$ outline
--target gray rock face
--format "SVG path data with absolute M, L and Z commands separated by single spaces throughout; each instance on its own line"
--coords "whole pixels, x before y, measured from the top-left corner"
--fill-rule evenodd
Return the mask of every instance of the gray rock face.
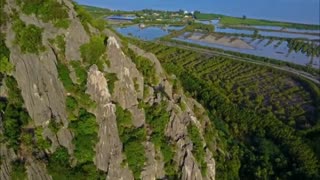
M 163 158 L 161 154 L 155 150 L 155 146 L 150 142 L 146 142 L 144 145 L 145 147 L 147 160 L 146 165 L 144 169 L 141 174 L 141 178 L 144 180 L 159 179 L 163 179 L 165 176 L 164 167 Z
M 62 85 L 58 78 L 56 66 L 55 64 L 56 60 L 53 52 L 49 50 L 41 55 L 40 56 L 28 54 L 20 54 L 14 46 L 11 50 L 11 54 L 10 58 L 16 68 L 14 75 L 22 92 L 23 99 L 24 99 L 27 110 L 37 126 L 48 124 L 51 117 L 55 117 L 57 120 L 66 124 L 68 123 L 66 120 L 65 103 L 64 90 Z
M 11 162 L 14 161 L 17 157 L 15 153 L 14 153 L 13 149 L 9 149 L 5 144 L 0 144 L 0 155 L 1 159 L 0 172 L 0 179 L 3 180 L 8 180 L 10 179 L 11 169 L 12 171 Z
M 121 164 L 123 160 L 122 151 L 122 144 L 119 137 L 118 132 L 116 120 L 115 109 L 115 105 L 111 101 L 111 96 L 107 87 L 107 81 L 105 78 L 103 73 L 99 71 L 95 65 L 90 68 L 88 75 L 87 88 L 87 92 L 93 100 L 97 102 L 98 106 L 97 105 L 96 115 L 99 126 L 99 141 L 96 147 L 96 152 L 95 163 L 98 168 L 103 171 L 108 172 L 108 176 L 107 179 L 134 179 L 132 174 L 127 167 L 122 167 Z
M 67 60 L 79 60 L 81 59 L 80 46 L 85 43 L 89 42 L 89 37 L 83 27 L 81 23 L 78 19 L 79 18 L 74 18 L 76 19 L 72 19 L 70 26 L 65 34 L 66 44 L 66 50 L 65 55 Z
M 73 135 L 69 129 L 64 127 L 62 128 L 57 132 L 57 136 L 59 144 L 63 146 L 68 149 L 68 153 L 72 155 L 75 148 L 74 144 L 72 144 Z
M 30 180 L 52 180 L 52 177 L 48 175 L 45 164 L 42 163 L 33 158 L 28 158 L 27 160 L 27 164 L 26 166 L 28 178 Z
M 135 91 L 134 79 L 136 79 L 136 85 L 143 87 L 143 80 L 142 76 L 136 68 L 135 64 L 124 54 L 120 47 L 120 44 L 115 37 L 112 36 L 108 38 L 108 58 L 110 61 L 110 70 L 114 73 L 116 73 L 119 80 L 115 83 L 115 87 L 112 99 L 117 102 L 125 109 L 129 109 L 134 106 L 138 104 L 138 94 L 136 90 Z
M 21 15 L 21 19 L 27 20 L 27 24 L 32 23 L 44 29 L 43 36 L 43 43 L 46 47 L 46 51 L 39 54 L 40 55 L 30 54 L 23 54 L 20 50 L 18 46 L 14 44 L 15 34 L 12 28 L 12 24 L 8 23 L 6 34 L 6 44 L 11 51 L 10 60 L 15 66 L 15 70 L 13 74 L 18 83 L 20 89 L 21 89 L 23 98 L 27 109 L 31 117 L 35 122 L 36 126 L 44 125 L 48 123 L 51 117 L 55 117 L 58 121 L 67 123 L 66 118 L 65 105 L 64 90 L 62 84 L 58 79 L 58 76 L 56 66 L 57 59 L 53 51 L 47 46 L 48 42 L 47 39 L 52 37 L 52 32 L 49 32 L 50 28 L 46 28 L 46 24 L 43 23 L 35 18 Z M 13 0 L 8 1 L 7 9 L 13 9 L 17 8 Z

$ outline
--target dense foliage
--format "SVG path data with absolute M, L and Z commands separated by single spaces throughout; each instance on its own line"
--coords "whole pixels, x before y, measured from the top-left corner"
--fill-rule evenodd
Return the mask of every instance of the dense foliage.
M 78 164 L 74 167 L 72 166 L 70 162 L 70 158 L 67 150 L 63 147 L 58 147 L 54 153 L 49 156 L 47 166 L 49 174 L 52 176 L 53 180 L 66 180 L 73 179 L 82 180 L 91 179 L 102 180 L 106 178 L 105 174 L 97 170 L 93 162 L 89 162 L 82 164 Z
M 0 18 L 1 16 L 0 21 L 0 25 L 3 26 L 6 22 L 8 17 L 4 10 L 4 7 L 6 3 L 6 0 L 0 0 L 0 6 L 1 4 L 0 9 Z
M 217 179 L 231 179 L 244 178 L 251 179 L 270 178 L 274 179 L 303 178 L 311 179 L 319 177 L 319 159 L 315 156 L 319 145 L 309 144 L 309 139 L 300 133 L 306 133 L 315 138 L 320 136 L 314 135 L 318 130 L 317 112 L 318 110 L 317 100 L 310 97 L 317 97 L 317 88 L 312 89 L 310 85 L 305 85 L 307 81 L 289 74 L 284 74 L 272 69 L 229 60 L 221 57 L 209 57 L 176 48 L 169 48 L 155 44 L 145 43 L 143 47 L 156 53 L 167 71 L 176 74 L 186 91 L 192 96 L 200 101 L 209 111 L 210 118 L 218 130 L 218 147 L 228 154 L 217 152 L 216 156 L 217 164 Z M 279 110 L 265 108 L 269 105 L 276 106 L 276 102 L 270 101 L 271 97 L 278 98 L 287 97 L 280 102 L 290 102 L 289 96 L 297 96 L 291 100 L 299 98 L 299 101 L 279 106 Z M 308 108 L 298 110 L 307 102 L 309 107 L 317 108 L 309 113 Z M 284 82 L 297 83 L 291 87 Z M 213 152 L 211 142 L 207 142 Z M 211 138 L 205 137 L 207 141 Z M 294 123 L 289 123 L 292 119 Z M 277 86 L 278 90 L 272 84 Z M 294 104 L 299 102 L 303 104 Z M 295 86 L 299 86 L 297 90 Z
M 147 123 L 150 127 L 152 131 L 151 137 L 151 141 L 153 142 L 157 149 L 161 151 L 165 165 L 164 169 L 165 169 L 166 176 L 170 179 L 174 179 L 178 177 L 178 173 L 175 167 L 175 163 L 173 159 L 175 154 L 174 149 L 174 147 L 170 142 L 169 138 L 165 136 L 165 131 L 166 127 L 169 122 L 170 118 L 170 113 L 166 111 L 167 105 L 164 101 L 160 104 L 155 104 L 152 106 L 144 106 L 145 111 L 146 115 L 146 121 Z
M 23 12 L 28 15 L 34 14 L 35 15 L 45 22 L 51 22 L 57 27 L 65 28 L 65 29 L 69 27 L 69 23 L 70 23 L 68 19 L 69 17 L 67 10 L 67 8 L 62 4 L 55 0 L 17 0 L 20 5 Z
M 77 17 L 79 18 L 87 33 L 91 32 L 90 31 L 89 29 L 89 25 L 90 25 L 101 31 L 105 30 L 106 22 L 103 18 L 94 18 L 82 7 L 75 3 L 74 2 L 75 9 L 77 13 Z
M 133 126 L 132 121 L 132 117 L 131 113 L 127 110 L 122 109 L 121 106 L 117 105 L 116 108 L 117 125 L 119 133 L 120 138 L 123 144 L 123 150 L 126 156 L 126 163 L 127 161 L 129 167 L 133 172 L 135 179 L 140 179 L 140 176 L 144 166 L 144 164 L 146 160 L 144 147 L 142 143 L 146 140 L 146 131 L 144 127 L 136 128 Z
M 9 62 L 10 51 L 9 50 L 5 44 L 4 34 L 0 34 L 0 74 L 6 74 L 10 73 L 13 69 L 13 65 Z
M 15 43 L 17 43 L 20 47 L 21 51 L 24 53 L 33 53 L 37 54 L 45 49 L 42 43 L 42 29 L 33 24 L 27 25 L 22 21 L 19 19 L 14 20 L 13 29 L 15 32 Z
M 194 125 L 190 124 L 188 127 L 188 134 L 190 138 L 193 143 L 193 148 L 192 152 L 195 157 L 197 161 L 200 166 L 201 171 L 203 175 L 205 175 L 207 170 L 207 165 L 205 161 L 205 154 L 203 142 L 200 135 L 198 128 Z
M 106 48 L 104 42 L 105 38 L 101 36 L 93 36 L 90 40 L 90 42 L 86 44 L 81 45 L 80 49 L 82 60 L 83 58 L 84 62 L 90 64 L 90 65 L 95 64 L 100 68 L 98 69 L 103 69 L 103 63 L 101 59 L 101 57 L 104 53 Z
M 144 57 L 140 56 L 136 56 L 134 52 L 130 49 L 128 49 L 128 51 L 129 55 L 132 60 L 136 65 L 136 66 L 140 73 L 141 72 L 145 79 L 144 79 L 147 84 L 152 85 L 156 85 L 158 82 L 158 80 L 155 75 L 156 71 L 154 64 L 148 59 Z
M 88 112 L 84 109 L 80 109 L 79 114 L 77 119 L 72 121 L 70 125 L 70 127 L 73 131 L 75 134 L 75 138 L 74 136 L 73 142 L 75 145 L 75 156 L 77 159 L 79 163 L 81 163 L 92 162 L 95 154 L 94 149 L 95 146 L 98 140 L 97 137 L 98 126 L 94 115 Z
M 19 89 L 16 81 L 13 77 L 7 76 L 5 80 L 5 83 L 8 89 L 9 89 L 8 94 L 8 99 L 1 99 L 0 104 L 1 112 L 3 119 L 4 137 L 6 141 L 7 141 L 9 146 L 16 150 L 18 149 L 21 142 L 20 135 L 21 137 L 22 127 L 28 123 L 30 117 L 29 116 L 26 109 L 23 106 L 23 100 Z

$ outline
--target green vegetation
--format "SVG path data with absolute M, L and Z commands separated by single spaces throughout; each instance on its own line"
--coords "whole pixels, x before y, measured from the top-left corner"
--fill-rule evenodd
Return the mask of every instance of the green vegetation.
M 108 9 L 97 7 L 90 6 L 84 5 L 79 5 L 88 12 L 95 18 L 103 18 L 110 13 L 112 13 L 112 11 Z
M 78 15 L 78 19 L 79 18 L 87 33 L 90 33 L 89 26 L 90 25 L 96 28 L 101 31 L 103 31 L 105 29 L 106 25 L 106 21 L 102 18 L 93 18 L 90 13 L 87 12 L 84 8 L 80 6 L 75 3 L 74 2 L 75 9 Z
M 319 94 L 318 87 L 305 79 L 270 68 L 237 61 L 225 57 L 204 55 L 190 51 L 177 48 L 162 46 L 158 44 L 139 42 L 140 46 L 147 50 L 155 53 L 168 73 L 173 73 L 177 76 L 185 90 L 193 97 L 197 99 L 207 110 L 210 118 L 217 131 L 216 140 L 210 137 L 206 133 L 213 135 L 213 127 L 206 128 L 205 138 L 209 147 L 214 153 L 217 164 L 217 179 L 237 179 L 241 178 L 252 179 L 286 179 L 290 178 L 311 179 L 319 178 L 319 159 L 316 154 L 320 148 L 309 141 L 320 137 L 316 134 L 318 127 Z M 216 142 L 217 147 L 222 150 L 216 152 L 212 141 Z M 190 133 L 195 140 L 198 136 L 194 133 Z M 196 149 L 194 154 L 200 154 Z M 195 145 L 196 148 L 202 145 Z M 309 134 L 308 136 L 302 134 Z
M 56 48 L 59 48 L 61 54 L 64 56 L 66 47 L 65 39 L 64 35 L 57 35 L 55 39 L 51 39 L 48 41 L 52 44 L 54 44 L 58 47 Z
M 58 1 L 52 0 L 18 0 L 18 2 L 23 12 L 28 15 L 34 14 L 35 15 L 45 22 L 52 22 L 56 27 L 68 29 L 70 22 L 68 19 L 69 17 L 68 15 L 67 8 L 64 4 L 60 4 Z
M 10 73 L 13 69 L 14 68 L 13 66 L 9 61 L 7 57 L 3 56 L 2 56 L 0 60 L 0 73 L 6 74 Z
M 225 55 L 230 55 L 235 56 L 241 58 L 248 58 L 252 60 L 253 61 L 259 61 L 274 64 L 279 66 L 288 67 L 298 70 L 304 71 L 316 76 L 317 75 L 320 73 L 320 71 L 319 69 L 311 68 L 307 66 L 304 66 L 288 62 L 284 61 L 280 61 L 278 60 L 265 57 L 252 55 L 248 54 L 241 53 L 225 50 L 220 49 L 211 47 L 203 46 L 186 42 L 184 42 L 177 40 L 169 40 L 166 38 L 165 40 L 172 43 L 183 45 L 189 47 L 201 48 L 217 52 L 227 54 Z M 138 41 L 131 39 L 133 41 L 138 43 Z
M 307 56 L 318 57 L 320 56 L 320 45 L 315 45 L 317 44 L 302 41 L 302 40 L 301 40 L 292 39 L 288 40 L 288 46 L 290 50 L 294 50 L 296 52 L 302 51 L 300 52 L 307 54 Z
M 220 19 L 221 24 L 225 25 L 226 26 L 248 25 L 249 26 L 278 26 L 286 28 L 306 29 L 320 29 L 320 26 L 318 25 L 300 24 L 296 23 L 284 22 L 273 21 L 256 19 L 252 19 L 244 17 L 239 18 L 237 17 L 233 17 L 217 14 L 212 14 L 200 13 L 199 11 L 195 11 L 194 15 L 196 19 L 201 20 L 207 20 Z
M 43 138 L 43 128 L 36 128 L 35 131 L 35 136 L 37 144 L 37 148 L 41 150 L 44 150 L 50 148 L 50 146 L 51 146 L 49 141 Z
M 176 165 L 173 159 L 175 154 L 173 145 L 171 145 L 169 138 L 165 136 L 165 131 L 166 127 L 169 122 L 170 118 L 170 113 L 166 111 L 167 105 L 165 102 L 160 103 L 162 104 L 157 104 L 152 106 L 148 106 L 144 105 L 144 107 L 146 115 L 146 121 L 149 126 L 150 124 L 150 127 L 152 131 L 151 137 L 151 141 L 152 141 L 158 150 L 159 148 L 161 152 L 164 159 L 165 167 L 164 165 L 166 176 L 170 179 L 175 179 L 178 177 L 178 173 L 176 168 L 175 165 Z
M 105 77 L 107 80 L 108 85 L 108 89 L 111 95 L 112 94 L 113 94 L 115 86 L 115 82 L 118 81 L 117 75 L 114 73 L 105 73 Z
M 10 50 L 6 47 L 4 36 L 4 34 L 0 34 L 0 74 L 8 74 L 12 71 L 14 67 L 13 66 L 9 61 L 10 54 Z
M 27 175 L 25 165 L 24 167 L 25 163 L 18 160 L 16 161 L 15 161 L 11 163 L 12 167 L 11 178 L 13 180 L 25 180 L 27 179 Z
M 69 91 L 73 91 L 74 89 L 75 88 L 73 83 L 69 75 L 70 73 L 69 69 L 68 69 L 67 65 L 63 64 L 59 62 L 58 61 L 57 67 L 59 78 L 62 82 L 64 87 Z
M 144 57 L 140 56 L 136 56 L 136 54 L 130 49 L 128 49 L 128 53 L 133 62 L 136 64 L 137 69 L 141 72 L 145 79 L 144 79 L 147 84 L 152 85 L 156 85 L 158 82 L 158 80 L 155 75 L 156 74 L 156 70 L 154 66 L 150 60 Z
M 86 44 L 83 44 L 80 48 L 81 56 L 84 62 L 91 65 L 94 64 L 96 64 L 99 68 L 103 70 L 103 61 L 101 60 L 101 56 L 105 53 L 106 47 L 104 43 L 105 38 L 101 36 L 93 36 L 90 40 L 90 42 Z
M 6 6 L 6 0 L 0 0 L 0 6 L 1 4 L 0 9 L 0 18 L 1 16 L 0 20 L 0 24 L 1 26 L 5 24 L 7 22 L 8 16 L 5 12 L 4 9 L 5 4 Z
M 31 25 L 27 25 L 22 21 L 20 19 L 16 19 L 13 26 L 13 30 L 15 31 L 15 43 L 17 43 L 20 47 L 22 52 L 25 53 L 32 53 L 39 54 L 39 52 L 44 51 L 44 47 L 42 43 L 42 29 L 32 24 Z
M 97 170 L 95 166 L 92 162 L 84 164 L 81 164 L 71 168 L 70 159 L 67 149 L 66 150 L 64 147 L 60 147 L 56 149 L 56 150 L 53 154 L 52 153 L 48 159 L 48 161 L 47 166 L 49 174 L 52 176 L 53 180 L 66 180 L 73 179 L 82 180 L 91 179 L 102 180 L 106 178 L 105 174 Z
M 205 161 L 205 155 L 204 146 L 202 142 L 201 136 L 198 129 L 195 125 L 190 124 L 188 127 L 188 134 L 190 138 L 193 143 L 193 148 L 192 152 L 195 157 L 197 161 L 200 166 L 201 171 L 204 176 L 205 176 L 207 169 L 207 165 Z
M 142 143 L 146 140 L 146 131 L 144 127 L 136 128 L 133 126 L 131 113 L 127 110 L 123 110 L 118 104 L 116 107 L 117 125 L 119 133 L 120 138 L 123 144 L 123 149 L 125 153 L 126 157 L 126 160 L 129 166 L 129 167 L 133 172 L 135 179 L 140 179 L 140 176 L 144 166 L 144 164 L 146 160 L 144 147 Z
M 70 63 L 73 68 L 74 68 L 76 75 L 78 79 L 79 80 L 77 80 L 80 85 L 84 86 L 87 84 L 85 84 L 87 81 L 87 72 L 85 68 L 83 67 L 82 66 L 80 61 L 71 61 Z
M 8 99 L 6 100 L 1 100 L 0 103 L 1 110 L 1 114 L 3 118 L 4 140 L 8 142 L 9 147 L 11 147 L 17 151 L 21 142 L 20 138 L 22 130 L 22 127 L 27 124 L 30 118 L 26 110 L 23 106 L 23 100 L 21 96 L 20 89 L 18 89 L 18 86 L 16 81 L 13 77 L 9 76 L 8 75 L 5 79 L 5 82 L 8 89 Z
M 187 25 L 183 30 L 185 32 L 189 32 L 200 31 L 209 33 L 214 32 L 214 26 L 210 24 L 210 25 L 199 23 L 191 23 Z
M 98 126 L 96 122 L 96 119 L 94 115 L 81 108 L 79 111 L 78 119 L 71 121 L 70 127 L 73 131 L 75 134 L 75 138 L 74 136 L 73 142 L 75 145 L 75 153 L 74 151 L 75 156 L 80 164 L 86 163 L 88 162 L 92 162 L 95 154 L 94 149 L 95 146 L 98 140 L 97 137 L 97 132 Z

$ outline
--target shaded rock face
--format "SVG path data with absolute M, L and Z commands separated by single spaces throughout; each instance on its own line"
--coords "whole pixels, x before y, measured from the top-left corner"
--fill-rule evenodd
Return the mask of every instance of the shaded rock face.
M 88 75 L 87 88 L 87 92 L 91 97 L 97 103 L 96 116 L 99 126 L 98 137 L 99 135 L 99 141 L 96 147 L 96 154 L 95 161 L 97 168 L 103 171 L 108 172 L 108 179 L 134 179 L 132 174 L 127 167 L 122 167 L 121 164 L 123 160 L 122 151 L 122 144 L 119 137 L 117 127 L 115 111 L 116 111 L 115 106 L 111 101 L 111 96 L 107 87 L 107 81 L 105 78 L 103 73 L 99 71 L 95 65 L 90 68 Z

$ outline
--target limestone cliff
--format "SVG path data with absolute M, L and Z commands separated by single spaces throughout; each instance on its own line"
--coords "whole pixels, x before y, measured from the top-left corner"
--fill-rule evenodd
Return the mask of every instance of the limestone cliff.
M 67 16 L 63 18 L 67 22 L 67 27 L 61 28 L 55 24 L 59 19 L 46 20 L 43 15 L 35 13 L 29 13 L 24 9 L 27 3 L 14 0 L 6 0 L 3 9 L 8 18 L 1 28 L 5 41 L 5 45 L 10 51 L 8 58 L 14 67 L 11 73 L 4 73 L 1 85 L 1 100 L 5 99 L 3 103 L 6 109 L 1 109 L 0 122 L 1 145 L 0 150 L 1 160 L 0 179 L 8 180 L 19 173 L 29 179 L 58 179 L 62 177 L 73 179 L 81 178 L 88 179 L 182 179 L 186 180 L 201 179 L 215 179 L 215 162 L 203 136 L 204 130 L 210 121 L 201 105 L 184 94 L 183 90 L 173 89 L 175 78 L 165 72 L 156 56 L 141 49 L 134 45 L 127 42 L 108 29 L 98 30 L 93 23 L 83 18 L 82 12 L 69 0 L 46 1 L 43 3 L 53 3 L 62 12 L 67 11 Z M 7 134 L 9 124 L 15 119 L 9 118 L 8 108 L 11 103 L 10 91 L 5 86 L 9 77 L 15 78 L 23 103 L 19 110 L 25 109 L 29 117 L 27 123 L 19 123 L 16 140 L 17 146 L 12 146 L 9 142 L 12 137 Z M 32 52 L 24 49 L 22 29 L 26 31 L 33 28 L 41 30 L 39 46 L 42 50 Z M 19 30 L 15 28 L 18 23 L 23 24 Z M 194 136 L 198 138 L 198 142 L 193 142 Z M 164 126 L 160 131 L 158 126 Z M 190 128 L 196 129 L 191 132 Z M 36 6 L 41 7 L 41 3 Z M 161 121 L 162 125 L 157 125 Z

